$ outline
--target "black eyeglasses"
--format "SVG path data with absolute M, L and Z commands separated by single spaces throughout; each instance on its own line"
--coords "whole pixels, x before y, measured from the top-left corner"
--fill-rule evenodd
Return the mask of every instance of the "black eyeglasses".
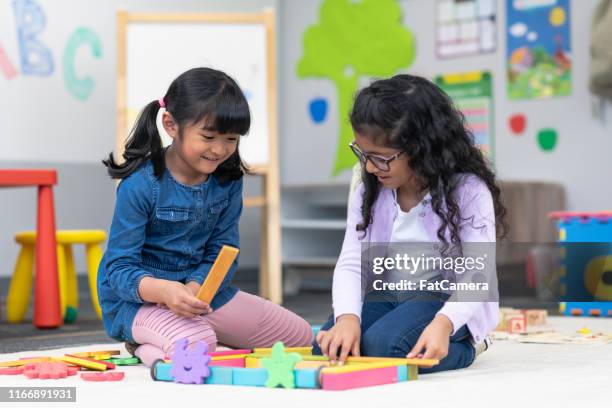
M 361 151 L 354 142 L 350 142 L 349 146 L 353 152 L 364 166 L 368 160 L 378 169 L 386 172 L 390 170 L 390 163 L 396 159 L 405 152 L 402 151 L 389 157 L 385 157 L 376 155 L 367 154 Z

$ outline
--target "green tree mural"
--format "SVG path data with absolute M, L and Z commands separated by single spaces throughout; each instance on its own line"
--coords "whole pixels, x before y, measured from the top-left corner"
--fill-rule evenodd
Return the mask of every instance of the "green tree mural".
M 401 24 L 401 9 L 395 0 L 323 0 L 319 14 L 319 22 L 307 28 L 303 36 L 303 53 L 297 67 L 297 73 L 300 78 L 312 77 L 329 79 L 334 83 L 337 91 L 340 132 L 336 149 L 336 159 L 333 171 L 334 176 L 353 166 L 356 160 L 347 147 L 353 136 L 348 117 L 354 95 L 357 90 L 360 77 L 389 77 L 402 68 L 407 68 L 413 63 L 415 55 L 415 43 L 413 33 Z

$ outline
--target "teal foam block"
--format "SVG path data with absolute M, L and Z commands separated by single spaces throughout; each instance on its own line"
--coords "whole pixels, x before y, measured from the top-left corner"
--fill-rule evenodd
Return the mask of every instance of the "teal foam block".
M 312 325 L 311 328 L 312 328 L 313 338 L 316 338 L 317 335 L 320 330 L 321 330 L 322 326 L 323 325 Z
M 161 381 L 173 381 L 173 378 L 171 374 L 172 364 L 170 363 L 165 363 L 161 361 L 156 362 L 153 367 L 151 372 L 154 380 Z
M 210 376 L 205 379 L 205 384 L 216 384 L 231 385 L 233 382 L 233 367 L 209 366 L 210 372 Z
M 267 369 L 263 368 L 239 368 L 233 367 L 233 373 L 232 384 L 235 385 L 251 386 L 255 386 L 264 387 L 268 378 L 268 374 Z
M 297 388 L 309 388 L 313 389 L 320 388 L 318 384 L 317 378 L 319 370 L 317 369 L 295 369 L 294 372 L 295 383 Z
M 408 367 L 407 365 L 397 366 L 398 370 L 398 382 L 407 381 L 408 379 Z
M 232 385 L 232 367 L 209 367 L 211 374 L 205 381 L 206 384 L 219 384 Z M 162 381 L 173 381 L 174 379 L 171 373 L 172 367 L 172 363 L 160 362 L 155 363 L 152 373 L 155 380 Z

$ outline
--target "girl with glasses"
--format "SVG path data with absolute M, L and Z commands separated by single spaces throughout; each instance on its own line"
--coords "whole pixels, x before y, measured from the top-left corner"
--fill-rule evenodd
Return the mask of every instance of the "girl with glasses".
M 480 151 L 474 144 L 473 135 L 466 129 L 463 117 L 443 91 L 426 79 L 410 75 L 398 75 L 388 79 L 376 81 L 358 93 L 350 118 L 355 137 L 350 147 L 361 163 L 362 179 L 349 204 L 347 228 L 341 253 L 334 271 L 333 292 L 333 315 L 318 334 L 313 344 L 314 351 L 344 362 L 348 354 L 357 355 L 440 359 L 440 364 L 421 371 L 428 372 L 462 368 L 471 365 L 477 353 L 487 348 L 487 336 L 498 324 L 498 305 L 497 301 L 463 302 L 448 301 L 449 296 L 420 292 L 398 294 L 392 291 L 368 292 L 372 269 L 362 268 L 362 243 L 438 243 L 432 246 L 439 249 L 438 256 L 444 256 L 450 247 L 461 249 L 465 243 L 492 243 L 505 232 L 504 209 L 494 174 Z M 420 277 L 430 279 L 437 278 L 436 270 L 422 270 Z

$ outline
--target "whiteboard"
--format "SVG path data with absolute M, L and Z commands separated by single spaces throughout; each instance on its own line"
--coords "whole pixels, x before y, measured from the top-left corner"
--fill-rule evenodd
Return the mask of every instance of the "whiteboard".
M 173 79 L 188 69 L 205 66 L 223 71 L 236 80 L 247 98 L 251 113 L 251 127 L 248 135 L 240 140 L 241 156 L 248 165 L 266 165 L 269 161 L 268 71 L 266 48 L 267 41 L 265 24 L 250 23 L 188 22 L 141 22 L 135 21 L 128 24 L 126 32 L 126 93 L 127 115 L 125 134 L 126 137 L 140 110 L 151 101 L 158 99 L 164 95 Z M 165 144 L 170 144 L 170 139 L 161 126 L 158 114 L 158 128 Z

